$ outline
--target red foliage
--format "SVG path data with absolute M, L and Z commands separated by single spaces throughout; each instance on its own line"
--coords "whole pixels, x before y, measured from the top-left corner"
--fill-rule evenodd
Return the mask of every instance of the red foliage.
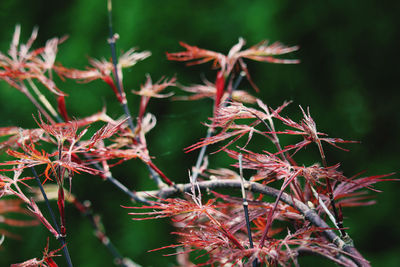
M 244 50 L 245 41 L 241 38 L 226 55 L 180 42 L 186 51 L 167 54 L 167 59 L 186 62 L 190 65 L 212 61 L 212 67 L 217 70 L 215 82 L 182 88 L 195 95 L 180 98 L 194 100 L 206 97 L 214 99 L 213 114 L 206 125 L 209 129 L 207 137 L 186 148 L 186 153 L 201 148 L 203 154 L 207 146 L 218 143 L 220 147 L 214 153 L 224 151 L 234 162 L 230 169 L 226 166 L 216 169 L 208 168 L 208 158 L 199 157 L 189 184 L 176 184 L 156 165 L 147 145 L 147 133 L 156 126 L 156 117 L 146 111 L 151 98 L 165 98 L 174 94 L 160 92 L 177 84 L 176 78 L 162 78 L 153 84 L 149 74 L 139 91 L 131 91 L 140 97 L 135 126 L 127 105 L 128 98 L 123 89 L 123 69 L 132 66 L 149 56 L 149 52 L 136 52 L 132 49 L 112 60 L 89 59 L 90 66 L 83 70 L 65 67 L 55 62 L 58 46 L 64 39 L 54 38 L 48 41 L 44 47 L 31 50 L 37 35 L 36 28 L 26 44 L 19 44 L 20 28 L 17 25 L 8 54 L 0 54 L 0 79 L 22 92 L 31 100 L 39 112 L 36 129 L 24 129 L 12 126 L 0 128 L 1 146 L 12 159 L 1 162 L 0 166 L 9 166 L 0 177 L 0 222 L 12 226 L 30 226 L 41 222 L 54 237 L 63 241 L 67 233 L 66 202 L 73 202 L 80 212 L 89 218 L 99 238 L 115 255 L 115 251 L 98 220 L 91 215 L 89 209 L 64 189 L 65 179 L 72 188 L 72 179 L 82 173 L 100 177 L 110 182 L 131 198 L 146 204 L 130 208 L 135 220 L 170 218 L 176 229 L 177 242 L 159 249 L 178 249 L 168 255 L 178 255 L 178 262 L 185 266 L 194 266 L 186 254 L 196 250 L 201 252 L 199 265 L 227 265 L 248 266 L 262 264 L 269 266 L 298 266 L 298 258 L 303 252 L 321 255 L 343 266 L 370 266 L 347 240 L 345 230 L 342 226 L 343 216 L 342 208 L 374 204 L 367 192 L 371 190 L 380 191 L 372 187 L 376 182 L 396 180 L 385 175 L 348 177 L 340 171 L 340 163 L 328 166 L 322 142 L 343 150 L 337 143 L 354 143 L 319 132 L 309 110 L 305 111 L 300 107 L 303 117 L 298 123 L 282 114 L 289 101 L 274 109 L 242 90 L 235 89 L 244 75 L 257 91 L 244 60 L 253 60 L 272 63 L 292 64 L 300 61 L 283 59 L 276 57 L 297 50 L 297 46 L 287 47 L 277 42 L 270 44 L 265 40 Z M 53 74 L 84 83 L 99 79 L 110 85 L 126 114 L 116 121 L 107 115 L 105 109 L 91 116 L 75 119 L 77 114 L 68 114 L 65 100 L 66 94 L 54 83 Z M 130 190 L 112 176 L 112 170 L 116 165 L 132 159 L 140 159 L 147 167 L 158 189 L 149 193 Z M 60 228 L 53 219 L 51 224 L 42 213 L 36 201 L 48 198 L 57 200 Z M 41 260 L 33 259 L 11 266 L 57 266 L 53 259 L 60 249 L 49 252 L 48 244 Z M 306 166 L 297 153 L 314 142 L 321 156 L 314 165 Z M 232 188 L 234 182 L 242 187 L 242 198 L 210 191 L 220 188 Z M 38 89 L 34 83 L 42 84 L 55 96 L 58 112 Z M 303 140 L 285 144 L 279 138 L 281 134 L 300 136 Z M 8 217 L 9 213 L 21 213 L 33 216 L 38 220 L 18 220 Z M 252 144 L 256 134 L 268 142 L 259 149 Z M 248 180 L 243 177 L 243 168 L 252 175 Z M 14 236 L 5 230 L 0 229 L 1 235 Z M 38 97 L 32 96 L 27 85 L 35 91 Z M 209 194 L 203 197 L 201 189 L 206 189 Z M 182 196 L 170 197 L 170 195 L 189 192 Z M 42 189 L 41 197 L 32 195 Z M 332 220 L 331 226 L 325 222 L 325 218 Z M 89 137 L 89 127 L 95 128 Z M 242 103 L 258 104 L 250 107 Z M 38 178 L 43 178 L 44 189 Z M 204 182 L 210 182 L 209 187 L 204 187 Z M 29 208 L 23 209 L 22 202 Z M 67 248 L 64 242 L 61 249 Z M 35 168 L 40 170 L 37 176 Z M 279 130 L 274 126 L 279 123 Z

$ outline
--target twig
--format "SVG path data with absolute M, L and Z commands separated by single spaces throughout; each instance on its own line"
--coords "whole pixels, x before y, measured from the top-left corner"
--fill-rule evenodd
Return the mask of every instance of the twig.
M 272 224 L 273 219 L 273 215 L 276 210 L 279 200 L 281 200 L 281 197 L 285 188 L 299 175 L 300 171 L 299 169 L 298 171 L 294 173 L 290 176 L 286 178 L 285 179 L 281 187 L 277 196 L 275 196 L 276 200 L 273 207 L 269 212 L 267 216 L 267 220 L 265 228 L 262 237 L 260 241 L 259 247 L 262 248 L 266 239 L 268 236 L 268 232 Z
M 246 225 L 248 233 L 250 248 L 254 248 L 251 232 L 249 215 L 248 212 L 248 203 L 245 190 L 245 186 L 244 185 L 245 181 L 243 176 L 242 161 L 242 154 L 240 153 L 238 157 L 239 165 L 239 169 L 241 181 L 241 189 L 243 202 L 243 206 L 245 215 Z
M 20 87 L 20 91 L 29 99 L 40 112 L 41 113 L 46 117 L 51 124 L 54 124 L 55 122 L 52 118 L 47 112 L 37 101 L 28 90 L 25 84 L 21 83 Z
M 329 218 L 335 226 L 336 227 L 338 227 L 338 225 L 335 218 L 326 206 L 322 199 L 320 198 L 318 194 L 312 186 L 310 186 L 310 187 L 315 198 L 318 199 L 319 203 L 325 212 L 328 216 Z
M 205 145 L 201 147 L 199 154 L 196 161 L 195 167 L 193 171 L 193 175 L 192 176 L 194 181 L 198 181 L 197 180 L 199 174 L 199 170 L 204 158 L 206 151 L 208 145 Z M 233 91 L 237 89 L 240 83 L 245 75 L 244 76 L 242 71 L 239 75 L 239 76 L 234 83 L 234 84 L 231 91 L 229 92 L 230 94 L 229 98 L 230 98 L 233 92 Z M 210 126 L 207 131 L 207 133 L 205 139 L 210 138 L 214 131 L 214 127 Z M 224 106 L 228 103 L 227 102 L 226 100 L 223 104 L 222 102 L 222 106 Z
M 57 223 L 52 209 L 46 194 L 40 181 L 37 173 L 34 167 L 31 167 L 32 172 L 39 186 L 41 192 L 46 204 L 54 224 L 57 232 L 59 236 L 60 243 L 61 243 L 68 266 L 71 267 L 73 266 L 65 239 L 65 236 L 62 236 L 61 233 L 60 229 Z
M 135 193 L 130 190 L 123 184 L 120 181 L 113 177 L 111 173 L 110 172 L 106 172 L 104 176 L 104 180 L 107 180 L 121 191 L 127 195 L 134 201 L 145 203 L 149 204 L 148 203 L 148 202 L 145 198 L 137 196 Z M 93 165 L 96 169 L 100 171 L 104 171 L 100 164 L 96 162 L 94 162 Z M 86 159 L 91 159 L 91 157 L 89 155 L 85 154 L 84 155 Z
M 339 213 L 338 213 L 336 205 L 332 188 L 330 181 L 328 177 L 325 178 L 326 182 L 326 186 L 328 190 L 328 195 L 330 200 L 330 204 L 332 208 L 334 216 L 342 238 L 349 239 L 351 239 L 350 238 L 344 229 L 343 222 L 339 218 Z M 322 159 L 323 167 L 326 168 L 328 167 L 326 157 L 320 140 L 318 138 L 316 143 L 317 145 Z
M 82 203 L 74 197 L 72 201 L 75 206 L 83 216 L 85 216 L 90 222 L 92 226 L 95 231 L 96 236 L 99 240 L 107 249 L 110 252 L 114 259 L 115 264 L 125 267 L 135 266 L 137 267 L 141 266 L 131 260 L 123 257 L 118 250 L 110 240 L 106 234 L 100 221 L 99 216 L 95 216 L 91 208 L 91 204 L 89 201 L 85 201 Z M 130 265 L 126 262 L 128 261 L 132 264 Z
M 198 181 L 197 180 L 199 173 L 200 167 L 204 158 L 206 152 L 207 146 L 208 145 L 205 145 L 201 147 L 199 154 L 196 161 L 195 168 L 194 168 L 192 177 L 194 181 Z M 209 129 L 208 127 L 207 133 L 205 139 L 210 138 L 213 132 L 213 128 L 211 126 Z
M 119 189 L 121 191 L 130 197 L 132 200 L 143 203 L 148 203 L 148 201 L 144 198 L 139 196 L 134 192 L 131 191 L 124 185 L 118 180 L 113 177 L 114 176 L 108 175 L 107 174 L 106 179 Z
M 112 19 L 112 0 L 108 0 L 107 4 L 108 16 L 109 37 L 108 42 L 110 46 L 113 66 L 114 70 L 115 80 L 116 86 L 120 95 L 122 98 L 121 104 L 126 115 L 128 119 L 128 124 L 133 134 L 134 131 L 134 125 L 130 113 L 126 99 L 125 94 L 122 89 L 121 82 L 119 78 L 117 67 L 117 62 L 116 43 L 116 39 L 117 39 L 113 32 Z
M 225 104 L 226 102 L 231 100 L 232 98 L 233 91 L 236 90 L 243 79 L 246 75 L 247 74 L 243 71 L 242 70 L 239 74 L 238 78 L 236 80 L 233 85 L 231 89 L 228 93 L 229 93 L 229 95 L 226 101 L 225 100 Z
M 39 99 L 51 114 L 51 115 L 57 119 L 57 121 L 60 119 L 57 113 L 53 107 L 47 99 L 40 91 L 35 84 L 29 77 L 27 80 L 30 86 Z
M 254 248 L 251 231 L 250 224 L 249 214 L 248 207 L 248 203 L 246 194 L 245 189 L 245 185 L 244 187 L 245 181 L 243 176 L 242 159 L 242 154 L 240 153 L 238 157 L 239 165 L 239 169 L 241 181 L 241 187 L 243 203 L 243 207 L 245 215 L 246 224 L 248 235 L 249 241 L 249 245 L 251 249 Z M 258 262 L 256 258 L 252 263 L 253 267 L 257 267 L 258 266 Z
M 125 94 L 122 87 L 122 82 L 119 77 L 117 65 L 118 64 L 117 60 L 116 45 L 117 34 L 116 36 L 113 31 L 112 20 L 112 0 L 108 0 L 107 3 L 108 17 L 109 37 L 108 42 L 110 46 L 111 52 L 112 61 L 114 70 L 115 80 L 116 86 L 121 97 L 121 103 L 124 112 L 128 119 L 129 128 L 133 134 L 135 129 L 130 111 L 128 105 Z M 159 174 L 157 173 L 158 169 L 156 169 L 154 164 L 147 164 L 149 168 L 155 171 L 150 171 L 151 176 L 156 182 L 161 179 Z M 174 185 L 167 177 L 163 177 L 163 180 L 169 185 Z

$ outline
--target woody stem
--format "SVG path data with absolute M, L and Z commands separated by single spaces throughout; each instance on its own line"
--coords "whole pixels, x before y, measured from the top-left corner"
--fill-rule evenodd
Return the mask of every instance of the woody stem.
M 343 223 L 343 219 L 342 221 L 339 216 L 334 198 L 333 190 L 328 177 L 325 178 L 328 191 L 328 195 L 330 200 L 330 204 L 332 208 L 336 222 L 336 225 L 339 229 L 340 233 L 342 237 L 348 238 L 348 236 L 344 229 Z M 322 160 L 324 168 L 327 168 L 327 163 L 324 151 L 320 140 L 318 138 L 317 140 L 317 144 Z
M 197 158 L 194 170 L 192 176 L 193 180 L 196 181 L 199 174 L 199 171 L 200 167 L 205 155 L 207 147 L 207 145 L 205 145 L 201 147 L 199 154 Z M 229 93 L 229 97 L 230 99 L 233 92 L 233 91 L 237 89 L 244 76 L 243 73 L 240 73 L 239 77 L 235 81 L 231 91 Z M 207 133 L 205 139 L 210 138 L 214 131 L 214 129 L 212 126 L 208 128 Z M 226 101 L 221 105 L 226 105 L 227 102 Z
M 111 52 L 112 62 L 114 71 L 115 79 L 115 83 L 119 93 L 122 99 L 121 104 L 123 108 L 125 114 L 128 118 L 128 124 L 133 134 L 134 130 L 134 126 L 131 114 L 129 110 L 127 101 L 121 85 L 121 81 L 118 73 L 117 64 L 116 42 L 116 36 L 114 36 L 113 28 L 112 23 L 112 1 L 108 0 L 108 5 L 107 3 L 108 11 L 108 17 L 109 37 L 108 42 L 110 46 Z
M 61 243 L 68 266 L 71 267 L 73 266 L 65 239 L 65 237 L 61 235 L 61 232 L 56 220 L 48 199 L 46 194 L 40 181 L 37 173 L 34 167 L 31 167 L 32 172 L 38 184 L 40 190 L 45 201 L 47 208 L 48 209 L 53 222 L 57 232 L 59 236 L 60 243 Z

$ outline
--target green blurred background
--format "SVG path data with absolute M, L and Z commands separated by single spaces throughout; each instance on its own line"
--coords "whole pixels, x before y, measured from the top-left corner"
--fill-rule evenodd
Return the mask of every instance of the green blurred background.
M 126 51 L 132 46 L 151 51 L 153 56 L 124 73 L 125 91 L 138 90 L 148 72 L 156 81 L 165 74 L 168 78 L 175 74 L 181 84 L 199 83 L 202 76 L 214 81 L 215 73 L 209 70 L 210 65 L 186 67 L 182 63 L 166 61 L 165 52 L 180 51 L 179 41 L 226 53 L 239 37 L 245 38 L 249 46 L 266 39 L 300 46 L 300 50 L 289 57 L 301 59 L 301 65 L 277 65 L 249 62 L 248 66 L 254 80 L 261 90 L 259 97 L 274 108 L 286 100 L 295 101 L 286 112 L 300 119 L 298 105 L 308 106 L 319 129 L 333 136 L 362 142 L 351 146 L 350 152 L 327 149 L 328 159 L 331 164 L 342 161 L 342 169 L 349 177 L 365 169 L 369 175 L 398 172 L 400 124 L 398 77 L 399 19 L 400 1 L 228 1 L 188 1 L 180 0 L 160 1 L 114 0 L 114 29 L 119 34 L 118 49 Z M 29 37 L 33 26 L 39 26 L 39 36 L 35 47 L 42 46 L 50 37 L 69 35 L 69 39 L 60 46 L 57 60 L 67 67 L 84 68 L 89 57 L 109 57 L 106 2 L 97 0 L 63 1 L 27 1 L 1 0 L 0 5 L 0 50 L 6 53 L 16 24 L 21 23 L 23 42 Z M 174 243 L 174 237 L 167 234 L 172 230 L 167 220 L 134 222 L 120 205 L 131 205 L 127 198 L 98 178 L 74 176 L 72 192 L 82 199 L 88 199 L 92 202 L 94 211 L 102 215 L 107 232 L 122 254 L 145 266 L 172 266 L 176 258 L 160 256 L 168 251 L 146 253 L 147 250 Z M 158 117 L 158 125 L 148 136 L 150 151 L 156 157 L 155 162 L 168 176 L 178 182 L 187 181 L 187 171 L 195 161 L 197 153 L 185 154 L 181 150 L 205 135 L 205 127 L 200 124 L 210 115 L 212 101 L 193 102 L 150 101 L 149 109 Z M 400 184 L 395 181 L 376 186 L 385 193 L 375 194 L 378 203 L 374 206 L 345 210 L 345 224 L 357 247 L 374 266 L 400 266 L 400 224 L 397 217 L 400 212 L 398 195 Z M 90 225 L 72 206 L 67 206 L 68 243 L 74 266 L 112 266 L 112 258 L 93 235 Z M 71 116 L 80 117 L 97 112 L 105 105 L 110 116 L 117 118 L 122 112 L 112 92 L 104 83 L 76 84 L 66 81 L 59 84 L 60 88 L 70 95 L 67 102 Z M 0 267 L 42 255 L 48 233 L 43 227 L 11 230 L 23 236 L 23 240 L 7 239 L 0 252 Z M 23 95 L 3 82 L 0 86 L 0 127 L 15 125 L 23 127 L 35 127 L 32 116 L 36 111 Z M 146 168 L 140 162 L 130 161 L 115 168 L 113 174 L 130 187 L 139 190 L 153 189 L 154 185 L 147 178 Z M 130 110 L 137 114 L 137 97 L 129 94 Z M 227 162 L 219 156 L 210 156 L 212 166 Z M 318 265 L 315 258 L 304 258 L 304 266 Z M 305 165 L 317 160 L 315 153 L 309 159 L 305 153 Z M 325 260 L 317 262 L 321 266 L 335 266 Z M 252 90 L 247 82 L 242 82 L 242 89 Z M 59 246 L 56 241 L 51 240 L 53 249 Z M 60 258 L 56 261 L 64 267 L 64 259 Z

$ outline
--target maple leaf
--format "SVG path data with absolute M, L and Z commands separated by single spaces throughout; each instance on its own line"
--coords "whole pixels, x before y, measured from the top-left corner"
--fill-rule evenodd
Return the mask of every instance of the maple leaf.
M 212 83 L 208 81 L 204 81 L 204 84 L 197 84 L 189 86 L 179 86 L 182 90 L 194 94 L 189 96 L 183 96 L 175 97 L 172 99 L 179 100 L 197 100 L 205 98 L 209 98 L 214 99 L 217 91 L 216 86 Z M 243 103 L 248 103 L 252 104 L 256 102 L 256 98 L 247 92 L 243 90 L 233 90 L 231 96 L 232 100 Z M 224 95 L 221 98 L 221 102 L 223 102 L 229 98 L 229 93 L 224 91 Z
M 129 119 L 127 118 L 119 120 L 118 120 L 114 122 L 110 122 L 105 125 L 94 134 L 93 135 L 90 139 L 88 143 L 86 144 L 89 150 L 91 149 L 101 140 L 109 138 L 115 134 L 119 131 L 120 131 L 123 126 L 123 124 Z
M 56 57 L 58 44 L 64 41 L 66 38 L 54 38 L 49 40 L 44 47 L 31 51 L 32 46 L 37 37 L 38 29 L 35 27 L 28 41 L 24 44 L 20 44 L 20 37 L 21 29 L 20 25 L 16 25 L 16 26 L 12 41 L 7 55 L 0 52 L 0 79 L 4 80 L 12 86 L 21 91 L 25 92 L 27 88 L 23 85 L 23 81 L 31 79 L 35 79 L 45 86 L 49 90 L 56 95 L 65 95 L 62 91 L 57 88 L 49 73 L 47 76 L 46 72 L 50 72 L 54 67 L 54 62 Z
M 287 47 L 278 42 L 268 45 L 268 41 L 263 41 L 245 50 L 241 50 L 245 43 L 244 38 L 239 38 L 239 42 L 231 48 L 227 55 L 189 45 L 183 42 L 179 44 L 187 50 L 183 52 L 171 53 L 167 53 L 167 58 L 170 60 L 183 61 L 187 61 L 189 65 L 202 64 L 213 60 L 213 66 L 222 70 L 225 75 L 228 75 L 233 69 L 235 64 L 242 58 L 246 58 L 258 61 L 264 61 L 272 63 L 294 64 L 300 62 L 297 60 L 284 60 L 275 58 L 273 56 L 285 54 L 298 50 L 298 46 Z
M 351 207 L 371 205 L 376 202 L 373 200 L 369 200 L 373 197 L 366 195 L 369 193 L 366 191 L 357 191 L 363 189 L 368 189 L 377 192 L 382 192 L 373 188 L 372 185 L 379 182 L 388 181 L 399 181 L 400 179 L 390 178 L 386 178 L 395 174 L 391 173 L 389 174 L 368 176 L 359 178 L 360 174 L 354 175 L 353 177 L 349 178 L 349 182 L 345 183 L 338 183 L 334 185 L 333 194 L 334 192 L 335 199 L 338 199 L 338 204 L 344 207 Z
M 324 150 L 323 151 L 321 140 L 335 147 L 345 151 L 349 151 L 335 144 L 338 143 L 357 143 L 357 141 L 347 141 L 340 138 L 319 137 L 324 136 L 328 135 L 317 131 L 316 125 L 310 114 L 309 108 L 307 109 L 307 113 L 300 107 L 303 114 L 303 118 L 300 123 L 297 123 L 292 120 L 288 118 L 283 118 L 277 113 L 275 117 L 280 120 L 286 125 L 297 130 L 292 130 L 278 131 L 273 133 L 280 134 L 299 135 L 303 136 L 304 140 L 296 144 L 292 145 L 287 145 L 283 150 L 277 153 L 283 153 L 290 150 L 295 149 L 295 150 L 292 156 L 296 153 L 301 149 L 312 143 L 316 143 L 318 147 L 324 166 L 327 166 L 326 161 Z
M 185 151 L 188 152 L 197 149 L 206 145 L 213 144 L 234 137 L 234 138 L 221 148 L 213 153 L 217 153 L 232 144 L 245 135 L 248 134 L 248 138 L 246 143 L 243 148 L 247 146 L 254 134 L 256 133 L 270 139 L 272 138 L 264 132 L 255 128 L 264 120 L 274 116 L 280 112 L 288 103 L 285 103 L 270 114 L 253 108 L 246 107 L 240 103 L 234 102 L 227 106 L 222 106 L 216 110 L 213 117 L 211 119 L 210 117 L 211 123 L 206 125 L 215 128 L 221 128 L 220 132 L 214 135 L 204 139 L 186 148 Z M 254 121 L 250 123 L 238 123 L 244 119 L 254 119 Z
M 135 48 L 130 48 L 130 49 L 121 55 L 118 60 L 118 66 L 121 68 L 128 68 L 133 66 L 138 62 L 143 60 L 151 56 L 151 52 L 148 51 L 136 52 L 137 49 Z
M 291 176 L 292 172 L 296 170 L 296 167 L 292 166 L 288 162 L 281 159 L 274 154 L 264 150 L 264 154 L 257 153 L 244 149 L 242 149 L 240 153 L 236 151 L 228 149 L 225 149 L 225 151 L 231 158 L 238 159 L 239 154 L 242 154 L 243 161 L 242 165 L 244 169 L 248 169 L 257 170 L 257 173 L 252 177 L 253 181 L 263 180 L 264 179 L 275 180 L 280 180 L 285 178 Z M 235 162 L 235 167 L 240 167 Z
M 247 78 L 254 88 L 258 91 L 257 86 L 253 83 L 246 65 L 243 59 L 248 59 L 272 63 L 291 64 L 299 63 L 298 60 L 279 59 L 274 57 L 275 56 L 289 53 L 297 50 L 298 46 L 287 47 L 278 42 L 268 45 L 268 41 L 263 41 L 245 50 L 241 50 L 245 43 L 244 38 L 239 38 L 238 43 L 231 48 L 227 55 L 189 45 L 180 41 L 180 45 L 186 49 L 186 51 L 173 53 L 167 53 L 167 59 L 171 60 L 188 62 L 187 65 L 192 65 L 205 63 L 213 60 L 213 68 L 219 69 L 221 71 L 219 75 L 222 77 L 227 78 L 235 68 L 236 65 L 243 71 L 245 72 Z
M 151 55 L 149 51 L 137 52 L 135 48 L 131 48 L 126 52 L 121 55 L 118 60 L 117 66 L 117 70 L 119 81 L 115 81 L 112 75 L 116 76 L 115 75 L 114 70 L 114 66 L 112 62 L 103 58 L 99 60 L 97 59 L 88 59 L 91 66 L 84 70 L 75 69 L 71 68 L 66 68 L 62 66 L 55 66 L 54 69 L 59 76 L 80 81 L 85 83 L 90 82 L 94 80 L 100 79 L 107 83 L 113 91 L 117 98 L 120 103 L 126 102 L 126 97 L 122 86 L 123 74 L 122 69 L 132 67 L 138 62 L 145 59 Z M 119 93 L 117 82 L 118 82 L 123 94 Z
M 43 252 L 43 258 L 39 260 L 36 258 L 31 259 L 23 262 L 21 263 L 13 264 L 12 263 L 10 267 L 56 267 L 58 266 L 54 260 L 53 261 L 53 257 L 62 256 L 58 254 L 55 254 L 65 247 L 63 246 L 60 248 L 50 251 L 49 250 L 49 239 L 47 239 L 47 244 Z
M 139 111 L 138 119 L 139 123 L 140 124 L 143 117 L 150 98 L 154 97 L 155 98 L 164 98 L 172 96 L 173 94 L 172 92 L 165 94 L 161 94 L 159 93 L 165 89 L 165 88 L 176 85 L 176 78 L 174 77 L 170 79 L 169 80 L 163 77 L 160 80 L 153 84 L 152 80 L 150 75 L 146 75 L 146 80 L 145 84 L 141 85 L 140 91 L 136 91 L 132 90 L 132 94 L 133 93 L 141 96 Z

